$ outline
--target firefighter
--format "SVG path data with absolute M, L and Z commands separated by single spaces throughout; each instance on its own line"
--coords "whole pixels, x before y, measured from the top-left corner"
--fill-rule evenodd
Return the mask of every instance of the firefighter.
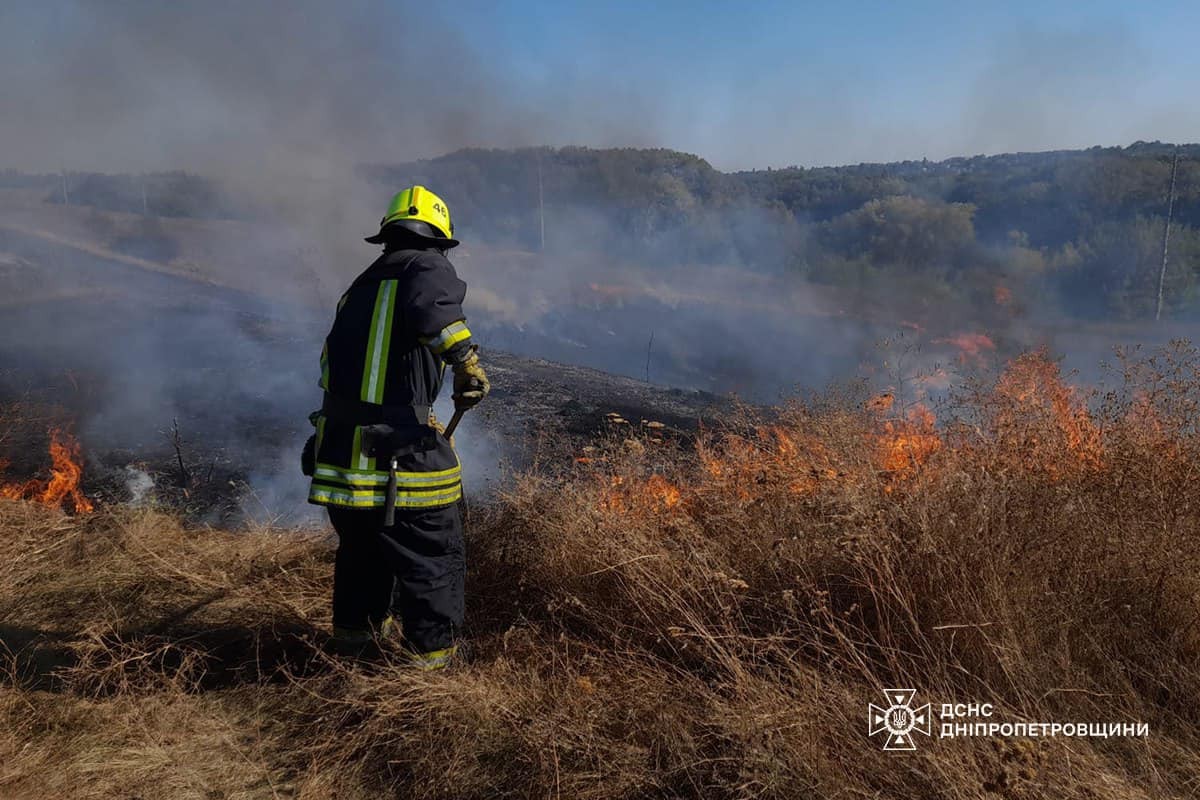
M 457 245 L 446 202 L 423 186 L 413 186 L 395 194 L 376 234 L 365 241 L 383 245 L 383 252 L 343 293 L 321 355 L 322 409 L 310 418 L 316 428 L 304 466 L 312 479 L 308 502 L 325 506 L 339 538 L 335 561 L 333 595 L 334 649 L 362 653 L 390 634 L 398 617 L 406 654 L 419 669 L 438 669 L 452 660 L 464 614 L 464 558 L 461 469 L 454 449 L 431 414 L 448 366 L 452 372 L 455 410 L 470 408 L 482 400 L 490 388 L 462 309 L 466 288 L 445 253 Z M 385 525 L 389 480 L 394 481 L 394 525 Z

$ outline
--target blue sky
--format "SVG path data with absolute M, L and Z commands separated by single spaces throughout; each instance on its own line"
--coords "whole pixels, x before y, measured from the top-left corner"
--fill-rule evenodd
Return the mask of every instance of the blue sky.
M 580 3 L 519 0 L 432 5 L 414 0 L 11 0 L 0 7 L 0 167 L 130 170 L 186 168 L 237 173 L 246 168 L 300 169 L 305 176 L 342 173 L 353 163 L 433 156 L 465 146 L 585 145 L 667 147 L 697 153 L 721 169 L 836 164 L 1124 144 L 1139 140 L 1200 141 L 1200 2 L 945 2 L 606 2 Z
M 610 134 L 612 115 L 627 111 L 630 143 L 656 143 L 696 151 L 724 168 L 832 163 L 1122 143 L 1141 138 L 1200 138 L 1196 102 L 1200 94 L 1200 2 L 972 3 L 925 0 L 921 2 L 735 3 L 479 3 L 457 16 L 463 37 L 532 96 L 559 97 L 569 112 L 601 117 L 599 139 Z M 569 101 L 572 88 L 597 110 L 590 115 Z

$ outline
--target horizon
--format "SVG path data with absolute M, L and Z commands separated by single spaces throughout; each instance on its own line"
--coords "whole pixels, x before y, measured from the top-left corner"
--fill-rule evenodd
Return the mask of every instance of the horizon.
M 936 166 L 950 161 L 1009 157 L 1047 155 L 1059 153 L 1084 153 L 1094 150 L 1129 150 L 1140 145 L 1173 148 L 1200 147 L 1200 141 L 1137 140 L 1109 145 L 1098 144 L 1067 148 L 1056 148 L 1037 150 L 1018 150 L 989 153 L 963 153 L 936 159 L 924 158 L 803 165 L 799 164 L 755 166 L 737 169 L 721 169 L 701 153 L 690 152 L 667 146 L 626 146 L 618 145 L 602 146 L 567 144 L 536 144 L 505 147 L 467 146 L 434 155 L 422 156 L 403 162 L 378 162 L 385 166 L 407 163 L 430 162 L 477 150 L 507 153 L 535 150 L 550 150 L 556 152 L 572 148 L 598 152 L 626 150 L 672 152 L 701 159 L 719 173 L 729 175 L 767 171 L 841 169 L 927 162 Z M 63 169 L 27 170 L 11 165 L 0 165 L 0 170 L 29 175 L 59 175 Z M 67 169 L 67 174 L 128 174 L 97 169 Z M 190 172 L 178 168 L 166 167 L 161 169 L 147 170 L 142 174 L 165 174 L 173 172 Z M 369 166 L 366 162 L 357 166 Z M 205 173 L 194 173 L 201 176 Z
M 549 149 L 555 151 L 571 148 L 577 148 L 595 151 L 620 150 L 640 150 L 647 151 L 662 150 L 700 158 L 720 173 L 729 174 L 762 171 L 782 171 L 792 169 L 808 170 L 837 169 L 926 162 L 933 164 L 943 164 L 949 161 L 1008 157 L 1046 155 L 1058 153 L 1082 153 L 1097 149 L 1106 150 L 1128 150 L 1140 145 L 1170 148 L 1186 148 L 1200 146 L 1200 140 L 1189 141 L 1136 140 L 1125 143 L 1083 145 L 1076 147 L 1033 150 L 1014 150 L 989 153 L 963 153 L 937 158 L 903 158 L 890 161 L 866 161 L 820 164 L 800 164 L 753 166 L 737 169 L 721 169 L 703 154 L 666 146 L 631 147 L 624 146 L 552 145 L 547 144 L 510 147 L 464 147 L 436 155 L 417 158 L 412 162 L 433 161 L 473 150 L 488 150 L 511 153 L 527 150 Z

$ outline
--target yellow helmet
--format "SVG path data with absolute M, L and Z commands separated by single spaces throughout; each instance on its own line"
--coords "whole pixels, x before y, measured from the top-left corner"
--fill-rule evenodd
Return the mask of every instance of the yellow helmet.
M 380 231 L 374 236 L 366 238 L 367 242 L 379 244 L 386 240 L 384 229 L 391 225 L 398 225 L 419 236 L 430 240 L 437 247 L 448 249 L 458 245 L 459 241 L 453 238 L 453 227 L 448 206 L 439 196 L 422 186 L 416 185 L 401 191 L 394 195 L 380 224 Z

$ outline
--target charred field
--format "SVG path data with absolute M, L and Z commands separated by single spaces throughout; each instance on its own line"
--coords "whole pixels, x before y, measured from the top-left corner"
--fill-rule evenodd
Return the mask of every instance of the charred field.
M 469 478 L 469 659 L 442 674 L 415 674 L 390 657 L 364 664 L 326 656 L 333 539 L 321 520 L 278 513 L 302 505 L 296 461 L 314 394 L 310 377 L 325 318 L 298 298 L 271 301 L 211 271 L 192 275 L 178 260 L 154 261 L 28 227 L 0 230 L 3 340 L 0 349 L 0 795 L 16 797 L 355 797 L 792 798 L 796 797 L 1127 798 L 1192 796 L 1200 766 L 1200 731 L 1191 706 L 1200 689 L 1196 483 L 1200 354 L 1183 341 L 1118 353 L 1102 380 L 1081 380 L 1047 351 L 936 332 L 958 356 L 941 360 L 900 347 L 872 377 L 811 395 L 755 404 L 529 357 L 487 352 L 494 395 L 466 420 L 460 443 Z M 941 716 L 908 752 L 886 752 L 867 711 L 898 686 L 916 690 L 916 704 L 988 706 L 993 715 L 965 722 L 1117 726 L 1114 736 L 941 736 Z M 642 312 L 631 300 L 618 320 Z M 596 320 L 610 319 L 589 295 Z

